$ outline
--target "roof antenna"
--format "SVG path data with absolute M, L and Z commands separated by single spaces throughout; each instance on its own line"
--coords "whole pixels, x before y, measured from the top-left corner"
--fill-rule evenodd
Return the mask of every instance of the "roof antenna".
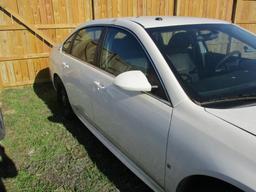
M 164 19 L 161 17 L 156 17 L 155 20 L 158 21 L 162 21 Z

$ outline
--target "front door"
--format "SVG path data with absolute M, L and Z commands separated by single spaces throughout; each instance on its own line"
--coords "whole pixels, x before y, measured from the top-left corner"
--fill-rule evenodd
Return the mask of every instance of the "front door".
M 167 103 L 166 95 L 155 71 L 144 50 L 138 40 L 130 32 L 118 28 L 110 27 L 107 31 L 103 46 L 99 63 L 101 69 L 97 70 L 93 72 L 95 87 L 93 95 L 93 107 L 95 116 L 94 121 L 96 125 L 108 139 L 139 167 L 162 187 L 164 186 L 164 177 L 167 140 L 171 117 L 172 109 Z M 129 70 L 141 70 L 147 77 L 150 83 L 156 87 L 152 92 L 148 93 L 125 91 L 112 84 L 116 75 Z

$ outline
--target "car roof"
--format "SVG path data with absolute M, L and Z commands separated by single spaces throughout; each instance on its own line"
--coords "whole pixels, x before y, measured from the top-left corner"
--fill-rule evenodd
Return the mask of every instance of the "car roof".
M 229 22 L 221 20 L 215 19 L 204 18 L 194 17 L 190 17 L 170 16 L 141 16 L 137 17 L 129 17 L 117 18 L 99 19 L 93 20 L 85 25 L 95 25 L 100 24 L 98 25 L 111 24 L 115 24 L 119 23 L 123 21 L 128 21 L 137 23 L 145 28 L 153 28 L 158 27 L 175 26 L 185 25 L 202 24 L 229 24 Z

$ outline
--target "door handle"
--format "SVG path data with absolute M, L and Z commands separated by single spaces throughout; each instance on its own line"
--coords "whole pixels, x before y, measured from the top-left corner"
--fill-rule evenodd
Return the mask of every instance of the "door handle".
M 94 81 L 94 83 L 96 86 L 98 90 L 103 89 L 106 87 L 99 82 L 98 81 Z
M 65 68 L 69 68 L 69 66 L 66 62 L 62 62 L 62 64 L 64 68 L 65 70 Z

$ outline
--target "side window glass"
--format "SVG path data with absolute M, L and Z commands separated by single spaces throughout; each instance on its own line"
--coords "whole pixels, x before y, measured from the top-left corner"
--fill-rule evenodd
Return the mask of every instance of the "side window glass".
M 117 75 L 123 72 L 131 70 L 140 70 L 146 74 L 148 69 L 149 62 L 143 50 L 140 45 L 134 37 L 130 34 L 125 31 L 117 29 L 110 29 L 107 34 L 106 39 L 104 43 L 103 48 L 101 60 L 101 68 L 102 68 L 108 72 L 116 76 Z
M 209 52 L 214 53 L 223 54 L 223 55 L 227 54 L 229 43 L 229 36 L 226 34 L 221 32 L 215 33 L 214 33 L 210 31 L 204 30 L 205 31 L 200 31 L 200 33 L 205 34 L 209 33 L 209 34 L 213 33 L 212 34 L 209 38 L 209 40 L 205 41 L 205 43 Z
M 205 41 L 206 44 L 208 48 L 209 52 L 215 53 L 219 53 L 225 55 L 234 51 L 239 51 L 241 54 L 242 58 L 252 59 L 256 59 L 255 55 L 256 49 L 255 49 L 244 43 L 234 37 L 232 37 L 225 33 L 221 32 L 213 33 L 212 37 L 213 36 L 212 40 L 209 40 Z
M 250 59 L 256 59 L 256 49 L 235 38 L 231 38 L 230 46 L 230 50 L 229 52 L 235 51 L 239 51 L 241 53 L 241 57 L 243 58 Z
M 95 27 L 93 28 L 89 28 L 81 29 L 77 34 L 75 38 L 72 46 L 71 55 L 72 55 L 77 58 L 91 64 L 95 64 L 95 56 L 98 44 L 99 44 L 99 40 L 101 36 L 102 32 L 102 28 L 100 27 Z
M 71 47 L 72 46 L 72 42 L 76 34 L 75 32 L 74 34 L 67 39 L 64 43 L 62 47 L 62 51 L 66 53 L 70 53 Z
M 145 74 L 152 86 L 154 86 L 151 93 L 160 98 L 167 100 L 166 96 L 161 84 L 155 71 L 152 65 L 140 44 L 134 36 L 128 32 L 124 30 L 115 28 L 109 28 L 105 39 L 103 44 L 100 62 L 100 67 L 104 70 L 116 76 L 124 72 L 132 70 L 140 70 Z

